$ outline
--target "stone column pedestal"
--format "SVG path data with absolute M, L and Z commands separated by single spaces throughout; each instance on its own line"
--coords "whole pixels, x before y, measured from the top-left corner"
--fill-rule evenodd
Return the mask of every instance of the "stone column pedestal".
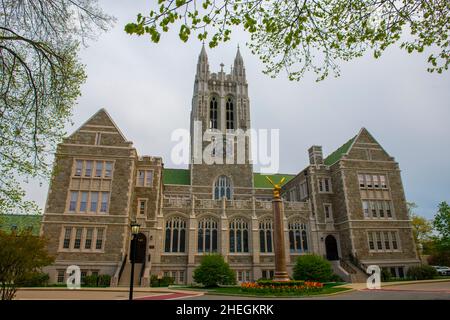
M 273 237 L 275 256 L 275 264 L 274 281 L 290 281 L 289 276 L 287 272 L 286 263 L 286 255 L 284 233 L 283 208 L 283 201 L 279 198 L 274 198 L 272 201 L 274 228 Z

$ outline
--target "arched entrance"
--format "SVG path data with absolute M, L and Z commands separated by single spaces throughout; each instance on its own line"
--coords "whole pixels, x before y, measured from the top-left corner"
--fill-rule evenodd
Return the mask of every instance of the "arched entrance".
M 338 250 L 337 246 L 337 242 L 334 236 L 330 235 L 329 235 L 325 238 L 326 256 L 328 260 L 339 260 Z
M 142 263 L 145 261 L 146 255 L 146 237 L 143 233 L 140 233 L 131 241 L 130 246 L 130 254 L 129 258 L 131 262 L 132 260 L 134 248 L 134 241 L 137 241 L 136 248 L 135 264 L 136 263 Z

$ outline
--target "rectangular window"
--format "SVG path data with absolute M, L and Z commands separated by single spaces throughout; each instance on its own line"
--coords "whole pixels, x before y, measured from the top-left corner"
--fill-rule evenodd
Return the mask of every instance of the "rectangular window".
M 86 231 L 85 248 L 86 249 L 91 249 L 92 244 L 93 232 L 93 228 L 88 228 Z
M 97 132 L 95 138 L 95 145 L 100 145 L 101 137 L 101 133 Z
M 397 234 L 396 232 L 391 232 L 391 236 L 392 246 L 393 250 L 397 250 L 398 249 Z
M 92 173 L 93 161 L 86 161 L 85 172 L 85 176 L 87 177 L 91 177 Z
M 332 213 L 331 204 L 326 204 L 324 205 L 325 215 L 326 219 L 331 219 L 332 217 Z
M 364 217 L 369 217 L 369 202 L 367 201 L 363 201 L 362 203 L 363 207 L 363 211 Z
M 390 203 L 390 201 L 386 201 L 384 202 L 385 206 L 386 212 L 387 217 L 392 218 L 392 213 Z
M 80 249 L 81 245 L 81 241 L 82 233 L 83 229 L 81 228 L 76 228 L 76 232 L 74 245 L 74 249 Z
M 389 233 L 388 232 L 384 232 L 383 235 L 384 236 L 385 250 L 390 250 L 390 249 Z
M 168 271 L 164 271 L 164 277 L 167 277 L 165 278 L 169 277 L 169 272 Z
M 184 275 L 185 275 L 184 271 L 179 271 L 179 283 L 182 284 L 184 283 L 185 279 Z
M 263 279 L 267 279 L 268 278 L 267 275 L 267 271 L 266 270 L 262 270 L 262 277 Z
M 385 215 L 384 214 L 383 201 L 377 201 L 377 204 L 380 218 L 384 218 Z
M 112 162 L 108 161 L 106 162 L 105 163 L 105 170 L 104 177 L 106 178 L 110 178 L 112 175 Z
M 386 177 L 384 175 L 380 175 L 380 182 L 381 188 L 386 189 L 387 187 L 386 181 Z
M 151 185 L 152 187 L 153 175 L 153 171 L 149 170 L 147 171 L 146 172 L 146 186 L 150 187 Z
M 374 188 L 379 188 L 379 180 L 377 175 L 373 175 L 373 182 Z
M 107 192 L 102 192 L 102 200 L 101 205 L 100 212 L 102 212 L 106 213 L 108 211 L 108 207 L 109 193 Z
M 71 194 L 71 198 L 69 206 L 69 211 L 71 212 L 75 212 L 76 210 L 78 199 L 78 192 L 74 191 L 72 191 Z
M 241 271 L 237 271 L 238 281 L 238 282 L 242 282 L 243 280 L 243 272 Z
M 97 212 L 98 202 L 98 192 L 91 192 L 90 207 L 90 211 L 93 212 Z
M 172 271 L 171 274 L 172 279 L 173 277 L 173 281 L 175 281 L 176 283 L 177 277 L 177 272 L 176 271 Z
M 88 192 L 81 192 L 80 210 L 80 212 L 86 212 L 87 210 L 87 204 Z
M 83 270 L 81 270 L 81 275 L 80 280 L 81 284 L 85 284 L 85 279 L 87 275 L 87 271 Z
M 365 186 L 365 184 L 364 175 L 360 174 L 358 174 L 358 179 L 360 188 L 364 188 Z
M 137 183 L 138 186 L 144 186 L 145 176 L 145 171 L 143 170 L 138 170 Z
M 370 201 L 371 209 L 372 213 L 372 217 L 376 218 L 377 216 L 377 214 L 376 205 L 374 201 Z
M 323 180 L 321 179 L 318 180 L 319 186 L 319 192 L 323 192 L 324 188 L 323 187 Z
M 382 250 L 383 248 L 382 244 L 381 233 L 379 232 L 375 232 L 377 245 L 377 250 Z
M 373 233 L 371 232 L 368 233 L 369 243 L 369 249 L 371 250 L 375 250 L 373 235 Z
M 370 175 L 366 175 L 366 184 L 368 188 L 372 188 L 372 176 Z
M 329 179 L 324 179 L 325 191 L 326 192 L 330 192 L 330 183 Z
M 147 200 L 139 200 L 139 214 L 141 215 L 145 215 L 146 209 Z
M 103 161 L 96 161 L 96 164 L 95 177 L 102 177 L 103 167 Z
M 65 279 L 65 270 L 58 270 L 57 273 L 57 282 L 59 283 L 63 283 Z
M 71 238 L 72 228 L 68 227 L 64 229 L 66 230 L 65 231 L 63 243 L 63 248 L 65 249 L 69 249 L 70 247 Z
M 76 163 L 75 176 L 81 176 L 82 172 L 83 165 L 83 161 L 81 160 L 76 160 Z
M 101 250 L 103 247 L 103 230 L 104 230 L 103 228 L 99 228 L 98 230 L 97 228 L 96 246 L 97 251 L 98 250 Z

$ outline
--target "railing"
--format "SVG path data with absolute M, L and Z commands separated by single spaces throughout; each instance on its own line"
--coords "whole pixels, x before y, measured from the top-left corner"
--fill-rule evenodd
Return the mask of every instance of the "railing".
M 356 272 L 347 262 L 341 259 L 338 261 L 340 262 L 340 266 L 349 273 L 351 274 L 355 274 Z
M 181 198 L 173 197 L 175 198 L 168 197 L 164 197 L 163 200 L 163 206 L 169 208 L 185 208 L 190 206 L 191 204 L 191 199 L 187 198 Z
M 142 281 L 145 269 L 146 264 L 146 260 L 144 258 L 144 263 L 143 261 L 139 276 L 139 283 L 140 287 L 142 285 Z
M 294 210 L 305 211 L 309 210 L 309 207 L 307 202 L 300 202 L 286 201 L 285 200 L 284 205 L 285 210 Z
M 121 277 L 126 264 L 127 258 L 127 254 L 125 254 L 125 256 L 122 262 L 122 265 L 121 265 L 117 281 L 119 282 Z
M 252 201 L 250 200 L 227 200 L 226 202 L 226 206 L 227 208 L 244 209 L 251 209 L 252 207 Z
M 365 274 L 366 274 L 366 269 L 364 265 L 364 264 L 361 263 L 357 257 L 350 253 L 349 256 L 349 260 L 351 263 Z

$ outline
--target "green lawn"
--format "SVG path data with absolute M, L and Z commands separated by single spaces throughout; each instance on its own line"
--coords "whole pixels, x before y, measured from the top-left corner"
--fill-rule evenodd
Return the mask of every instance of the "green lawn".
M 207 293 L 221 295 L 221 294 L 226 295 L 252 296 L 278 297 L 296 297 L 316 295 L 330 294 L 349 290 L 351 289 L 347 288 L 337 288 L 335 287 L 341 285 L 345 283 L 332 283 L 328 284 L 325 284 L 323 290 L 316 292 L 312 292 L 303 294 L 293 293 L 253 293 L 243 292 L 240 287 L 241 286 L 229 287 L 203 288 L 195 287 L 180 287 L 176 289 L 197 290 L 206 291 Z

